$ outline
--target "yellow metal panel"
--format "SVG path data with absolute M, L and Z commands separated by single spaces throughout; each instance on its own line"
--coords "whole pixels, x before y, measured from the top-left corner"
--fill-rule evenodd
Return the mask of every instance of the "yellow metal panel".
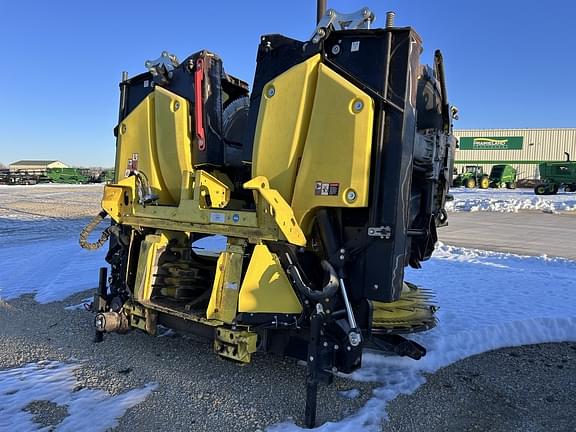
M 212 319 L 219 320 L 225 323 L 231 324 L 236 317 L 238 297 L 240 285 L 245 242 L 240 240 L 229 238 L 226 252 L 221 253 L 218 259 L 215 278 L 209 303 L 207 308 L 206 315 L 207 319 Z
M 134 289 L 134 297 L 137 301 L 150 299 L 152 292 L 152 287 L 154 280 L 154 276 L 157 272 L 158 262 L 159 257 L 165 249 L 169 239 L 163 234 L 159 235 L 147 235 L 144 241 L 141 243 Z
M 189 108 L 189 104 L 185 99 L 160 87 L 156 87 L 120 124 L 118 130 L 118 144 L 116 162 L 116 179 L 126 178 L 131 169 L 135 168 L 146 176 L 154 193 L 159 196 L 159 203 L 171 205 L 178 203 L 181 191 L 182 171 L 192 171 Z
M 293 67 L 277 77 L 264 86 L 259 112 L 254 141 L 252 177 L 264 176 L 269 179 L 271 187 L 279 192 L 286 201 L 291 201 L 299 161 L 306 137 L 316 84 L 317 74 L 320 55 L 317 55 Z
M 292 200 L 292 207 L 299 225 L 307 232 L 308 223 L 311 210 L 316 207 L 367 207 L 368 201 L 374 110 L 373 100 L 364 92 L 327 67 L 319 64 L 318 80 L 310 123 Z M 332 189 L 326 186 L 332 184 Z
M 272 254 L 265 245 L 256 245 L 240 289 L 238 312 L 263 313 L 277 313 L 294 314 L 301 313 L 302 307 L 276 255 Z
M 252 332 L 241 330 L 231 330 L 222 327 L 216 330 L 216 336 L 214 342 L 214 349 L 216 353 L 223 357 L 243 363 L 249 363 L 251 360 L 251 354 L 257 351 L 257 345 L 258 335 Z
M 174 202 L 178 202 L 183 171 L 192 172 L 191 139 L 189 104 L 187 100 L 161 87 L 156 86 L 154 91 L 155 95 L 156 149 L 156 155 L 163 179 L 167 189 Z
M 168 192 L 161 175 L 156 153 L 155 112 L 154 107 L 155 93 L 151 93 L 120 123 L 118 133 L 116 167 L 115 179 L 119 180 L 128 176 L 136 158 L 137 169 L 146 175 L 154 192 L 160 197 L 160 203 L 169 204 L 175 202 Z
M 123 217 L 132 214 L 132 206 L 134 199 L 135 183 L 136 177 L 132 176 L 121 180 L 118 184 L 105 185 L 103 196 L 101 203 L 102 208 L 108 213 L 115 222 L 121 223 Z
M 198 202 L 201 208 L 223 208 L 227 206 L 230 200 L 230 190 L 227 185 L 207 172 L 202 170 L 197 170 L 194 172 L 195 192 L 194 199 Z
M 278 226 L 288 241 L 293 244 L 301 246 L 305 246 L 307 242 L 305 236 L 300 227 L 297 223 L 291 208 L 278 191 L 271 189 L 267 178 L 263 176 L 259 176 L 244 184 L 244 188 L 257 190 L 259 194 L 269 206 L 268 213 L 271 213 Z

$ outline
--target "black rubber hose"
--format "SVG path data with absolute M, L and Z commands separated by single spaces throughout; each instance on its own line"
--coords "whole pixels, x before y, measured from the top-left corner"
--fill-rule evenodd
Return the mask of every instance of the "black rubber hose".
M 313 290 L 312 288 L 305 284 L 296 265 L 290 265 L 287 270 L 294 280 L 297 287 L 304 296 L 315 301 L 319 301 L 323 299 L 332 297 L 337 291 L 339 287 L 339 283 L 337 274 L 332 265 L 328 261 L 324 260 L 321 263 L 322 268 L 328 273 L 329 277 L 328 281 L 321 290 Z
M 89 242 L 88 237 L 99 224 L 106 218 L 107 214 L 105 211 L 101 211 L 98 215 L 93 218 L 80 233 L 79 242 L 81 247 L 88 250 L 96 250 L 102 247 L 109 238 L 111 233 L 109 228 L 103 231 L 100 238 L 95 242 Z

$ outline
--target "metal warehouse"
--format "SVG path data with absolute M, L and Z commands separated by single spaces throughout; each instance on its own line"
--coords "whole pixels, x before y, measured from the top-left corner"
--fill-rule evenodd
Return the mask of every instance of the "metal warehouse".
M 10 172 L 15 172 L 19 171 L 28 172 L 43 172 L 50 168 L 66 168 L 69 166 L 57 160 L 19 160 L 21 161 L 14 162 L 9 165 Z
M 455 130 L 454 134 L 459 140 L 459 145 L 455 155 L 455 167 L 459 173 L 468 165 L 480 165 L 484 171 L 489 173 L 492 166 L 496 164 L 511 164 L 519 173 L 518 179 L 539 179 L 538 164 L 547 161 L 565 161 L 567 152 L 573 161 L 576 156 L 576 128 L 556 128 L 552 129 L 469 129 Z

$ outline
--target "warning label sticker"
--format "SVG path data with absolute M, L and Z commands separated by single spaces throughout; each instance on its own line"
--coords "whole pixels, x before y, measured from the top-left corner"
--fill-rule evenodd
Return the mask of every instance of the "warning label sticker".
M 337 196 L 339 191 L 339 183 L 331 183 L 319 181 L 316 181 L 314 194 L 322 196 Z
M 127 177 L 133 172 L 138 170 L 138 164 L 139 154 L 137 153 L 133 153 L 131 159 L 128 159 L 127 166 L 125 173 L 125 177 Z

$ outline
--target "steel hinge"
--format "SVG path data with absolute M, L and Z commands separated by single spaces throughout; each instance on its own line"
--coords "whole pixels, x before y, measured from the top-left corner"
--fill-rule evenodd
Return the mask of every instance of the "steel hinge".
M 379 227 L 369 227 L 368 230 L 368 236 L 373 237 L 379 237 L 382 239 L 390 240 L 392 232 L 392 228 L 389 226 L 381 226 Z

